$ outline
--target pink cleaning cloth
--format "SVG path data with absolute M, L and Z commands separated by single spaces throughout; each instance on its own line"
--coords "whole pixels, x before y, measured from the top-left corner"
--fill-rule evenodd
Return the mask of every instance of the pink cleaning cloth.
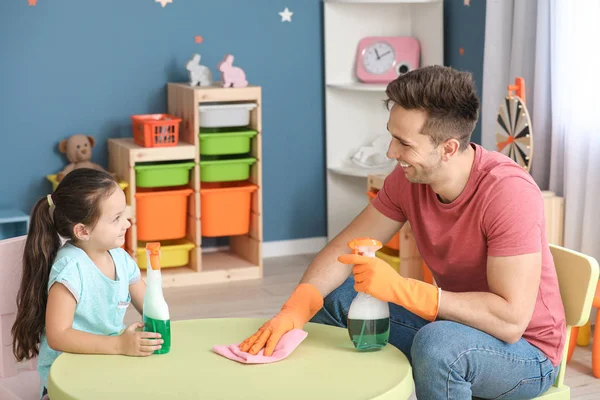
M 241 351 L 238 344 L 226 345 L 215 345 L 212 350 L 216 353 L 235 361 L 246 364 L 260 364 L 276 362 L 288 357 L 303 340 L 307 337 L 308 333 L 300 329 L 295 329 L 288 332 L 282 336 L 279 342 L 276 346 L 271 356 L 264 356 L 264 348 L 259 351 L 256 355 Z

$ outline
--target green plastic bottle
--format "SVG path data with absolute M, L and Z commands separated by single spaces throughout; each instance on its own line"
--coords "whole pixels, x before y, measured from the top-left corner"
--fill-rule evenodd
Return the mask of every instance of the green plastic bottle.
M 147 268 L 147 286 L 144 298 L 143 309 L 144 330 L 150 332 L 155 332 L 160 333 L 164 341 L 161 349 L 155 351 L 154 354 L 165 354 L 170 351 L 171 341 L 170 316 L 168 306 L 164 298 L 162 288 L 162 279 L 160 263 L 160 242 L 151 242 L 146 244 Z

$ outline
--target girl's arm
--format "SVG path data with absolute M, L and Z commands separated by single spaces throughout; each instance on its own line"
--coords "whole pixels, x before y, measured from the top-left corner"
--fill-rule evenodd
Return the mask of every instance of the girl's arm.
M 131 301 L 133 305 L 140 315 L 143 315 L 143 303 L 146 290 L 146 283 L 141 279 L 135 283 L 130 285 L 129 288 L 131 297 Z
M 72 294 L 64 285 L 57 283 L 52 286 L 49 292 L 46 313 L 46 334 L 49 346 L 56 351 L 83 354 L 119 354 L 137 356 L 146 356 L 161 348 L 162 340 L 151 340 L 161 337 L 158 333 L 136 331 L 135 329 L 144 326 L 139 322 L 132 325 L 125 330 L 121 336 L 106 336 L 93 334 L 73 329 L 72 328 L 76 305 L 76 301 Z

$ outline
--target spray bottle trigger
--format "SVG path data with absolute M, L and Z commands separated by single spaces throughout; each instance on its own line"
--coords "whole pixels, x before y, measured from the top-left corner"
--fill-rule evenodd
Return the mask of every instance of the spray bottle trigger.
M 149 253 L 150 262 L 152 270 L 160 270 L 160 242 L 150 242 L 146 244 L 146 249 Z

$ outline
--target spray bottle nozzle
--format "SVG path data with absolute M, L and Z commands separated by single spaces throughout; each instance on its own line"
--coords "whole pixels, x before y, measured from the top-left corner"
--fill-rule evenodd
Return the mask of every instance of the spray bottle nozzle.
M 146 249 L 149 254 L 151 268 L 154 270 L 160 270 L 160 242 L 150 242 L 146 244 Z
M 348 245 L 353 251 L 354 254 L 364 255 L 365 253 L 369 254 L 373 254 L 378 250 L 383 247 L 381 242 L 375 239 L 367 238 L 358 238 L 349 242 Z

